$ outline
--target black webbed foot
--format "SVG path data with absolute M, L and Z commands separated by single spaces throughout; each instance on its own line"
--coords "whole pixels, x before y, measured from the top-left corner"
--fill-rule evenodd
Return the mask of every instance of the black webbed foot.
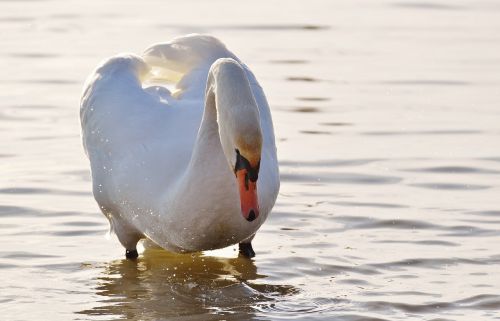
M 136 249 L 130 250 L 127 249 L 125 254 L 127 259 L 137 259 L 138 255 L 138 253 Z
M 251 258 L 255 256 L 255 253 L 252 247 L 251 243 L 239 243 L 239 253 L 248 258 Z

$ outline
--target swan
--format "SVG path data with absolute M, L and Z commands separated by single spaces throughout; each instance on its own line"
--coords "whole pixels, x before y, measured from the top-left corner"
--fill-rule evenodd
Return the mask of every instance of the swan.
M 220 41 L 213 36 L 192 34 L 150 46 L 141 56 L 133 54 L 121 54 L 105 60 L 87 77 L 80 103 L 80 115 L 83 146 L 90 163 L 94 197 L 102 213 L 108 218 L 110 226 L 125 249 L 126 258 L 133 259 L 138 257 L 137 242 L 145 237 L 168 251 L 184 253 L 216 249 L 239 243 L 239 253 L 250 258 L 255 255 L 251 242 L 257 231 L 267 218 L 276 201 L 280 183 L 273 125 L 270 110 L 262 88 L 251 71 Z M 173 90 L 168 89 L 168 83 L 175 83 Z

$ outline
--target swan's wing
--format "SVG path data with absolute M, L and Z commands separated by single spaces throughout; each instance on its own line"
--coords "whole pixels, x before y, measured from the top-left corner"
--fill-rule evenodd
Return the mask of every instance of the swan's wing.
M 88 155 L 105 151 L 117 152 L 125 148 L 129 148 L 149 138 L 145 136 L 152 134 L 150 130 L 158 119 L 167 118 L 169 106 L 168 102 L 169 94 L 163 90 L 156 90 L 152 89 L 145 91 L 142 87 L 141 79 L 148 73 L 149 68 L 141 58 L 133 55 L 120 55 L 109 59 L 99 66 L 88 78 L 81 101 L 80 110 L 83 144 Z
M 81 100 L 80 111 L 82 131 L 82 137 L 84 148 L 90 160 L 94 185 L 104 185 L 110 182 L 124 181 L 120 175 L 131 174 L 130 168 L 134 163 L 143 162 L 146 156 L 145 150 L 155 149 L 155 144 L 168 134 L 165 130 L 172 121 L 173 109 L 164 98 L 169 98 L 164 91 L 152 90 L 145 91 L 142 87 L 141 79 L 147 74 L 149 68 L 140 57 L 133 55 L 119 55 L 104 61 L 88 78 Z
M 143 55 L 145 61 L 154 68 L 154 72 L 157 78 L 167 82 L 176 84 L 176 93 L 174 94 L 177 98 L 190 99 L 203 97 L 208 73 L 211 65 L 219 58 L 231 58 L 238 60 L 235 55 L 228 50 L 223 43 L 216 38 L 208 35 L 192 34 L 176 38 L 168 42 L 155 44 L 146 49 Z
M 141 80 L 147 73 L 149 68 L 142 58 L 132 55 L 120 55 L 107 60 L 91 74 L 85 86 L 80 108 L 83 145 L 90 160 L 95 196 L 101 206 L 109 207 L 109 204 L 117 204 L 126 200 L 132 200 L 136 203 L 153 199 L 152 194 L 162 192 L 165 183 L 172 180 L 188 162 L 201 117 L 202 107 L 184 108 L 191 103 L 180 105 L 164 87 L 154 86 L 143 89 Z

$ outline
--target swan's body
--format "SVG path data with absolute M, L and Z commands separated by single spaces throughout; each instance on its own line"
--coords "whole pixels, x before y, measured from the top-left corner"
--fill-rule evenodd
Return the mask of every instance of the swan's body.
M 272 209 L 279 189 L 279 175 L 272 121 L 268 105 L 262 89 L 249 69 L 244 65 L 216 39 L 208 36 L 191 35 L 175 39 L 169 43 L 152 46 L 143 56 L 121 55 L 105 61 L 88 79 L 81 103 L 81 116 L 83 143 L 91 164 L 94 196 L 104 214 L 109 218 L 111 226 L 126 250 L 134 251 L 139 238 L 147 237 L 163 248 L 178 252 L 189 252 L 219 248 L 238 243 L 249 243 Z M 235 162 L 240 153 L 247 162 L 248 171 L 256 170 L 258 174 L 256 196 L 244 200 L 235 175 L 237 168 Z M 142 82 L 147 78 L 151 67 L 159 67 L 168 81 L 180 76 L 174 95 L 162 86 L 145 87 Z M 244 213 L 244 203 L 252 204 L 258 200 L 260 215 Z M 253 182 L 245 175 L 247 186 Z

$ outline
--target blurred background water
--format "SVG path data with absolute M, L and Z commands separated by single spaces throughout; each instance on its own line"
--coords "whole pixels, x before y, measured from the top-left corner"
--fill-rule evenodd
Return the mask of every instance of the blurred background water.
M 500 2 L 483 0 L 291 1 L 152 1 L 0 0 L 0 303 L 2 320 L 435 320 L 500 320 Z M 104 58 L 120 52 L 140 52 L 150 44 L 191 32 L 210 33 L 222 39 L 255 73 L 266 91 L 273 112 L 281 167 L 282 189 L 275 209 L 253 242 L 257 255 L 253 260 L 238 258 L 236 248 L 190 255 L 176 255 L 159 250 L 146 250 L 136 262 L 123 260 L 123 250 L 114 236 L 105 239 L 108 226 L 93 199 L 87 161 L 81 149 L 78 114 L 79 97 L 85 77 Z

